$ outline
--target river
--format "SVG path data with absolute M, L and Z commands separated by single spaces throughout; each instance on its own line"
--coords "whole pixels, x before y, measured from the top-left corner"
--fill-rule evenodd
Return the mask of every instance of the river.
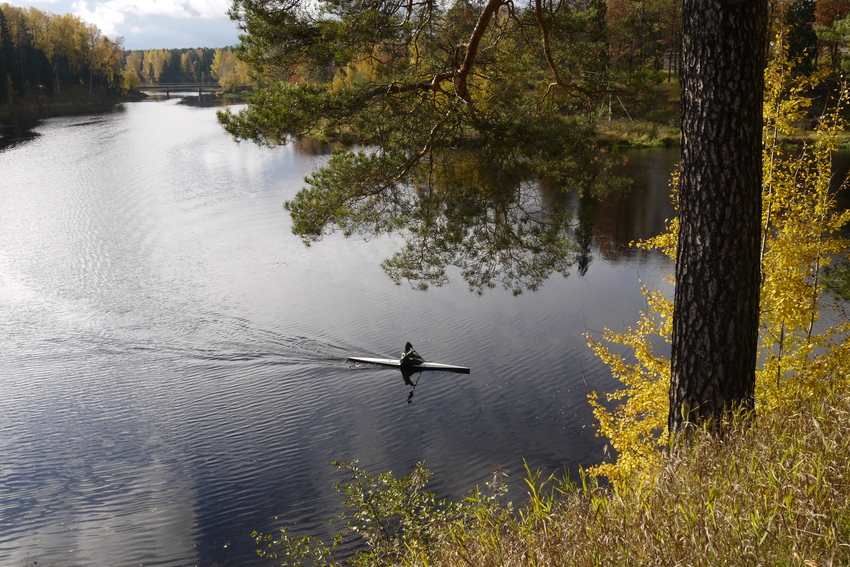
M 235 142 L 216 124 L 215 109 L 173 98 L 125 104 L 111 113 L 44 120 L 27 139 L 0 149 L 0 370 L 0 565 L 32 564 L 71 567 L 264 565 L 249 534 L 291 525 L 296 535 L 326 535 L 340 499 L 331 486 L 344 479 L 330 461 L 358 459 L 368 471 L 407 474 L 422 460 L 436 473 L 430 488 L 441 497 L 458 498 L 500 466 L 510 471 L 512 499 L 522 500 L 523 463 L 550 472 L 569 470 L 604 459 L 604 440 L 594 437 L 586 391 L 616 388 L 607 370 L 587 348 L 583 334 L 632 324 L 645 306 L 639 286 L 662 287 L 671 263 L 660 254 L 628 248 L 628 241 L 657 234 L 671 214 L 668 183 L 676 150 L 631 151 L 624 172 L 636 179 L 631 194 L 598 206 L 588 271 L 549 278 L 538 292 L 515 295 L 498 287 L 477 296 L 455 272 L 449 285 L 424 292 L 393 283 L 379 266 L 402 243 L 398 237 L 329 237 L 307 249 L 290 231 L 290 220 L 282 205 L 329 156 L 308 146 L 290 145 L 270 149 Z M 428 359 L 470 366 L 472 374 L 425 373 L 412 389 L 396 370 L 349 365 L 347 355 L 397 356 L 406 340 Z

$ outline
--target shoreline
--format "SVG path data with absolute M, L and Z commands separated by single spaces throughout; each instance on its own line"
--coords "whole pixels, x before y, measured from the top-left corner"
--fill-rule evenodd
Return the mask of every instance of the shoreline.
M 45 118 L 51 118 L 55 116 L 69 116 L 107 111 L 124 102 L 143 100 L 148 96 L 140 92 L 136 92 L 123 95 L 108 92 L 102 88 L 98 88 L 89 94 L 89 88 L 84 85 L 69 85 L 64 87 L 61 95 L 46 94 L 40 89 L 29 89 L 18 103 L 0 105 L 0 124 L 11 124 L 41 120 Z

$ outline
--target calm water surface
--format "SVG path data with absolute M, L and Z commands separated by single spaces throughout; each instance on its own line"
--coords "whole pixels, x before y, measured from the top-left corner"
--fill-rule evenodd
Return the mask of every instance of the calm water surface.
M 393 284 L 378 265 L 400 245 L 400 240 L 331 237 L 309 249 L 290 233 L 290 220 L 281 205 L 327 157 L 294 145 L 270 150 L 233 142 L 217 125 L 213 109 L 187 106 L 174 99 L 129 104 L 110 114 L 47 120 L 35 129 L 38 136 L 0 151 L 0 484 L 0 565 L 21 565 L 29 558 L 40 565 L 97 566 L 267 565 L 254 555 L 251 530 L 270 532 L 287 523 L 299 534 L 324 534 L 339 500 L 331 485 L 343 479 L 329 462 L 357 458 L 371 472 L 408 473 L 424 459 L 436 474 L 431 487 L 441 497 L 458 497 L 489 478 L 496 464 L 512 471 L 514 500 L 521 499 L 522 458 L 533 468 L 557 471 L 602 460 L 604 441 L 594 437 L 585 389 L 612 389 L 611 377 L 586 346 L 581 333 L 632 324 L 644 305 L 638 281 L 659 288 L 670 265 L 658 254 L 629 250 L 627 242 L 657 233 L 670 213 L 667 184 L 676 151 L 631 152 L 628 172 L 638 178 L 632 195 L 597 208 L 591 263 L 585 276 L 552 277 L 539 292 L 515 297 L 500 288 L 475 296 L 458 276 L 447 287 L 421 292 Z M 423 374 L 413 394 L 396 370 L 349 367 L 347 355 L 396 356 L 407 339 L 427 358 L 471 366 L 471 375 Z

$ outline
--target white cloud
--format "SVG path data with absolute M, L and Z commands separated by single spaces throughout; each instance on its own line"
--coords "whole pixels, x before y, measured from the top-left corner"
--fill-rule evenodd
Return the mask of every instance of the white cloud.
M 87 1 L 79 1 L 71 5 L 72 12 L 83 20 L 96 25 L 104 35 L 111 37 L 118 35 L 118 26 L 124 22 L 124 14 L 109 3 L 97 5 L 93 9 L 89 9 Z
M 123 36 L 125 49 L 175 48 L 184 47 L 221 47 L 238 44 L 238 31 L 236 25 L 226 16 L 232 0 L 0 0 L 22 7 L 31 6 L 57 14 L 73 13 L 85 21 L 94 24 L 107 36 L 113 39 Z
M 203 18 L 212 18 L 225 17 L 228 10 L 231 6 L 231 2 L 228 0 L 188 0 L 187 4 Z
M 111 0 L 108 4 L 120 6 L 121 11 L 129 12 L 141 16 L 162 16 L 174 18 L 186 18 L 194 16 L 191 12 L 186 9 L 186 0 Z
M 59 0 L 5 0 L 1 3 L 8 3 L 11 5 L 21 7 L 27 7 L 32 6 L 44 11 L 48 11 L 56 13 L 60 13 L 61 11 L 52 6 L 42 6 L 45 5 L 52 5 L 60 2 L 64 5 L 66 3 Z
M 124 22 L 126 13 L 142 17 L 153 16 L 161 16 L 171 18 L 183 19 L 195 17 L 210 18 L 224 18 L 230 3 L 226 0 L 112 0 L 96 3 L 90 9 L 87 1 L 79 0 L 72 5 L 75 14 L 86 20 L 96 24 L 108 35 L 115 25 Z

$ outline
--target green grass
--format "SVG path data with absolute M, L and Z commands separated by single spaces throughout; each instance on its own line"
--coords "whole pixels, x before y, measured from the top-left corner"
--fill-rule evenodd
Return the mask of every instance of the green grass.
M 671 81 L 664 81 L 652 87 L 637 101 L 626 103 L 619 97 L 610 99 L 614 116 L 614 120 L 607 120 L 603 112 L 598 124 L 601 138 L 604 143 L 617 147 L 632 147 L 636 148 L 653 147 L 672 147 L 680 145 L 681 133 L 679 126 L 680 104 L 680 91 L 678 78 Z

